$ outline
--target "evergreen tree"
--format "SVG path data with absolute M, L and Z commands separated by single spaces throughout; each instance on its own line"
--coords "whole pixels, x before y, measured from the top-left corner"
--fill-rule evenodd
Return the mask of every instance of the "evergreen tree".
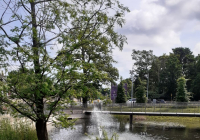
M 122 78 L 121 77 L 121 81 L 119 85 L 118 86 L 117 95 L 116 99 L 116 103 L 125 103 L 127 99 L 126 97 L 126 93 L 124 88 L 123 85 L 124 87 L 124 82 L 122 82 Z
M 191 99 L 189 99 L 190 95 L 189 97 L 189 91 L 188 93 L 186 87 L 185 89 L 186 83 L 186 79 L 184 77 L 180 77 L 177 81 L 177 85 L 176 100 L 178 102 L 187 102 Z
M 136 102 L 139 103 L 144 103 L 147 101 L 146 94 L 145 96 L 146 92 L 145 87 L 145 82 L 141 81 L 141 80 L 139 77 L 138 80 L 139 83 L 136 89 Z

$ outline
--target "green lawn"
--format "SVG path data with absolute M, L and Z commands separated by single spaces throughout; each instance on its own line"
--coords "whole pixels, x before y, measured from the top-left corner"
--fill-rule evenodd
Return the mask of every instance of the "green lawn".
M 103 110 L 106 111 L 119 111 L 126 112 L 124 111 L 129 112 L 169 112 L 186 113 L 200 113 L 200 107 L 198 105 L 194 106 L 183 106 L 167 105 L 158 105 L 154 106 L 152 105 L 148 105 L 128 107 L 124 105 L 120 106 L 121 105 L 118 106 L 102 107 L 102 112 Z

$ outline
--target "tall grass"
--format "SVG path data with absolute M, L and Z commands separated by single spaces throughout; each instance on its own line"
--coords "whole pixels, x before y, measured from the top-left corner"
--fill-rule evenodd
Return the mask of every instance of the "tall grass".
M 22 122 L 22 120 L 19 120 L 15 119 L 11 121 L 11 120 L 7 118 L 2 118 L 4 119 L 0 119 L 0 140 L 37 140 L 37 136 L 36 131 L 34 127 L 35 126 L 32 126 L 30 122 Z

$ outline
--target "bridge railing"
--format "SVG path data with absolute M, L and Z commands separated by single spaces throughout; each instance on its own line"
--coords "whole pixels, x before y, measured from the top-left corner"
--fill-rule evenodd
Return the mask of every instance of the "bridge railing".
M 196 102 L 182 103 L 172 102 L 174 103 L 138 103 L 130 104 L 122 103 L 118 104 L 114 103 L 110 104 L 104 104 L 100 103 L 92 104 L 75 104 L 67 105 L 64 109 L 65 112 L 71 114 L 79 113 L 83 113 L 86 111 L 94 111 L 92 110 L 96 107 L 99 111 L 105 111 L 116 112 L 114 111 L 121 112 L 161 112 L 165 112 L 184 113 L 200 113 L 200 102 Z
M 128 112 L 166 112 L 183 113 L 200 113 L 200 103 L 197 103 L 192 102 L 188 103 L 136 103 L 131 105 L 131 104 L 122 103 L 120 104 L 114 104 L 102 105 L 101 109 L 99 110 L 104 111 L 110 111 L 115 112 L 113 111 Z

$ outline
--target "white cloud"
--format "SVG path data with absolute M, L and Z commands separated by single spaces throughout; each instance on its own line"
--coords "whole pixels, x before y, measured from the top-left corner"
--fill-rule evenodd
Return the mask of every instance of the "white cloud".
M 115 59 L 119 62 L 116 66 L 119 70 L 120 74 L 125 78 L 129 77 L 129 70 L 131 69 L 133 61 L 132 62 L 131 55 L 132 49 L 145 50 L 153 50 L 155 55 L 161 55 L 164 53 L 169 54 L 167 53 L 172 52 L 172 48 L 183 46 L 187 45 L 188 47 L 193 48 L 194 54 L 200 53 L 200 43 L 194 41 L 197 40 L 189 40 L 194 33 L 196 37 L 198 31 L 200 36 L 200 25 L 199 27 L 200 19 L 200 8 L 198 8 L 200 5 L 200 1 L 194 0 L 189 0 L 191 1 L 185 0 L 141 0 L 135 9 L 132 8 L 130 13 L 126 14 L 126 24 L 120 30 L 118 27 L 117 31 L 122 34 L 126 35 L 128 43 L 128 45 L 125 45 L 124 50 L 120 52 L 116 50 L 114 53 Z M 121 0 L 121 2 L 128 6 L 130 5 L 134 5 L 134 1 L 133 3 L 132 0 L 124 0 L 126 1 Z M 187 40 L 182 40 L 181 36 L 183 36 Z M 193 44 L 197 44 L 194 48 Z
M 196 44 L 193 50 L 194 54 L 194 55 L 198 56 L 196 55 L 200 54 L 200 42 Z
M 131 56 L 131 52 L 132 54 L 131 48 L 128 48 L 128 47 L 126 44 L 123 50 L 124 51 L 119 51 L 118 49 L 114 50 L 113 54 L 113 58 L 118 61 L 118 63 L 113 65 L 118 68 L 120 76 L 122 76 L 124 78 L 129 78 L 129 71 L 132 67 L 133 62 Z

